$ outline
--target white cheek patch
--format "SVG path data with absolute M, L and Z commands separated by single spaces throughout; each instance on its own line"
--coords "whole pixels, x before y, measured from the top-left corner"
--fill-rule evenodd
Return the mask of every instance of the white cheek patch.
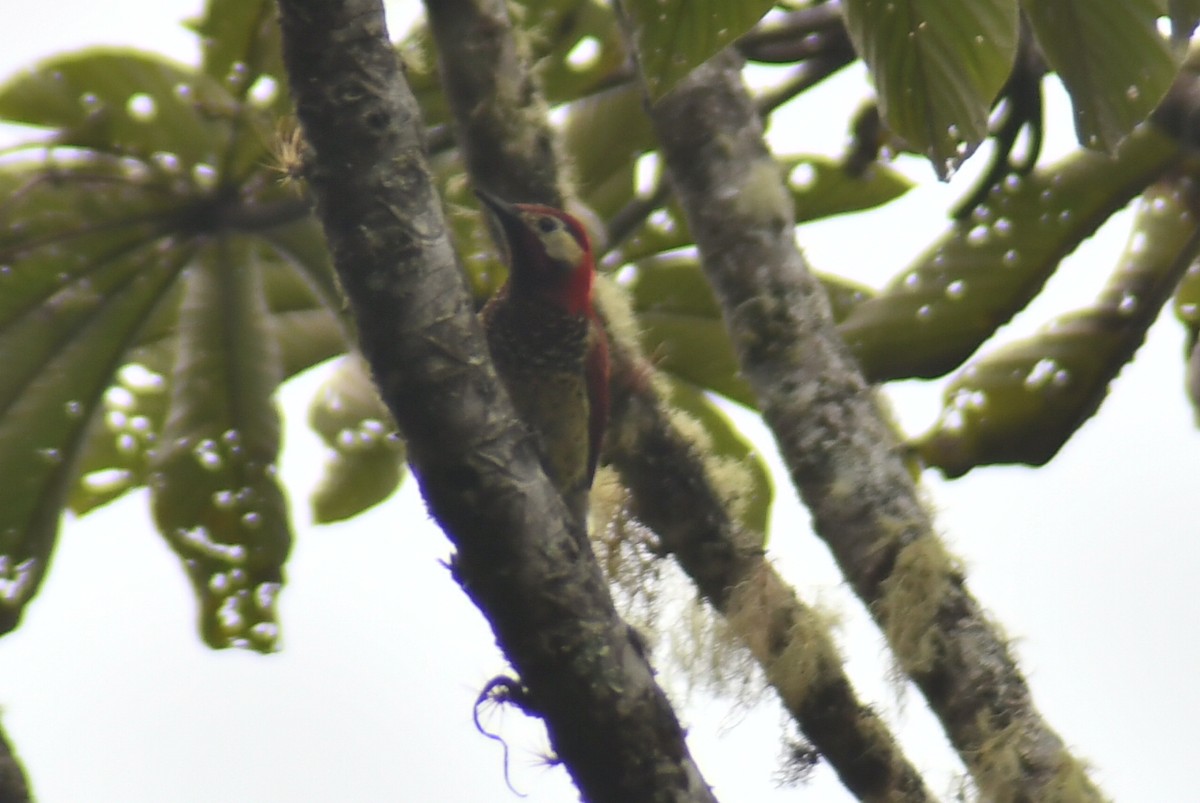
M 572 269 L 581 263 L 583 255 L 583 249 L 571 234 L 562 230 L 558 230 L 544 237 L 543 242 L 547 256 L 553 261 L 567 266 Z

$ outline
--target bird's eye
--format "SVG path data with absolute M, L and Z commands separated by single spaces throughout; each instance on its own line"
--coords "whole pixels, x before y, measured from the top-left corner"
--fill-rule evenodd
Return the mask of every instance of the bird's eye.
M 540 231 L 547 234 L 553 232 L 559 228 L 559 224 L 558 220 L 552 217 L 542 217 L 538 220 L 537 225 Z

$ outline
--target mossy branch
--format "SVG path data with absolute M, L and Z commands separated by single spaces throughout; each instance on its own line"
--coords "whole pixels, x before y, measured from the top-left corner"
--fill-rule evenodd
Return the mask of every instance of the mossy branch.
M 856 696 L 825 618 L 819 611 L 805 604 L 773 567 L 761 546 L 761 535 L 745 531 L 731 513 L 698 448 L 675 424 L 670 410 L 650 380 L 651 369 L 631 342 L 614 339 L 614 414 L 607 444 L 607 456 L 631 491 L 634 514 L 657 534 L 665 552 L 673 556 L 711 606 L 725 617 L 732 633 L 750 652 L 799 729 L 829 763 L 849 791 L 866 801 L 921 801 L 934 799 L 882 719 Z
M 671 180 L 703 257 L 704 269 L 720 302 L 743 373 L 753 389 L 820 537 L 828 544 L 847 579 L 881 627 L 899 661 L 920 688 L 981 789 L 994 800 L 1050 800 L 1067 772 L 1081 800 L 1101 800 L 1100 794 L 1034 706 L 1028 688 L 1003 639 L 966 588 L 960 568 L 939 543 L 893 431 L 832 323 L 827 299 L 794 242 L 792 205 L 780 171 L 763 141 L 761 120 L 741 79 L 742 57 L 729 51 L 702 65 L 651 110 Z M 995 772 L 994 753 L 999 745 L 1021 758 L 1006 775 Z M 924 627 L 915 628 L 907 621 L 915 598 Z
M 454 576 L 488 618 L 500 645 L 528 690 L 528 708 L 544 718 L 551 744 L 587 800 L 710 801 L 714 799 L 688 753 L 681 728 L 629 628 L 618 617 L 588 543 L 543 471 L 528 431 L 518 421 L 491 363 L 422 151 L 420 113 L 388 37 L 380 0 L 280 0 L 285 65 L 310 154 L 305 174 L 313 190 L 334 263 L 358 325 L 361 345 L 383 398 L 408 443 L 411 463 L 430 509 L 457 548 Z
M 528 45 L 516 34 L 504 0 L 437 0 L 425 3 L 429 22 L 437 45 L 442 86 L 452 111 L 457 137 L 471 179 L 479 187 L 511 201 L 542 203 L 562 208 L 564 197 L 560 186 L 554 134 L 548 123 L 546 104 L 529 68 Z
M 711 605 L 728 619 L 739 639 L 752 653 L 801 730 L 826 757 L 849 789 L 865 800 L 919 801 L 929 799 L 928 791 L 878 716 L 856 699 L 827 626 L 820 614 L 804 605 L 764 558 L 760 536 L 742 530 L 715 484 L 700 450 L 675 424 L 668 406 L 654 389 L 653 370 L 639 351 L 626 300 L 615 291 L 600 294 L 600 306 L 610 321 L 614 403 L 606 454 L 631 490 L 636 515 L 654 530 Z M 426 3 L 440 54 L 442 76 L 472 180 L 488 188 L 502 187 L 512 197 L 563 205 L 570 194 L 562 184 L 552 131 L 540 96 L 502 3 L 489 0 L 454 0 Z M 811 671 L 798 671 L 797 655 Z

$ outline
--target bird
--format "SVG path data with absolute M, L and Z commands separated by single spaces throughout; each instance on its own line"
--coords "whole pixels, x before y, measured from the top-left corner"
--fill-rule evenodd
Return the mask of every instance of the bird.
M 595 474 L 609 411 L 609 359 L 606 329 L 592 299 L 596 265 L 586 229 L 575 217 L 560 209 L 540 204 L 507 202 L 490 193 L 476 190 L 478 196 L 496 224 L 492 232 L 510 270 L 506 283 L 489 299 L 480 313 L 492 360 L 518 414 L 538 439 L 543 469 L 562 496 L 573 518 L 586 529 L 589 491 Z

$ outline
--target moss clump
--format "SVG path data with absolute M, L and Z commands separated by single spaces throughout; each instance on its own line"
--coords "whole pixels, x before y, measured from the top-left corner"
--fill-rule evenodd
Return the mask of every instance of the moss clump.
M 916 539 L 901 548 L 890 576 L 882 584 L 882 594 L 876 605 L 890 645 L 903 670 L 910 674 L 925 672 L 932 668 L 940 655 L 943 645 L 943 635 L 937 621 L 939 610 L 951 591 L 961 585 L 963 572 L 961 562 L 949 553 L 938 538 L 929 536 Z

